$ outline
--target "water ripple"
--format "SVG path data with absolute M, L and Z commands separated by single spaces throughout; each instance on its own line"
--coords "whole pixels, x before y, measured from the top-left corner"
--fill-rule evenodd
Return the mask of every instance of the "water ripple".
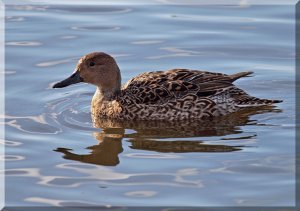
M 78 37 L 74 35 L 73 35 L 66 35 L 59 38 L 64 39 L 74 39 Z
M 61 12 L 80 13 L 89 13 L 87 14 L 93 13 L 97 13 L 98 15 L 102 13 L 106 15 L 110 13 L 114 13 L 112 14 L 119 13 L 127 13 L 132 11 L 132 9 L 131 8 L 119 7 L 114 6 L 92 5 L 51 5 L 46 8 L 49 10 L 53 10 L 56 12 Z
M 41 42 L 31 41 L 12 41 L 10 42 L 6 42 L 6 45 L 11 46 L 17 46 L 28 47 L 39 46 L 43 44 Z
M 6 121 L 7 120 L 5 124 L 9 126 L 17 129 L 23 132 L 34 134 L 56 134 L 62 131 L 61 130 L 61 129 L 57 127 L 51 125 L 47 123 L 46 118 L 43 114 L 42 115 L 36 116 L 5 116 Z
M 63 64 L 73 62 L 79 58 L 75 57 L 77 58 L 71 57 L 73 58 L 62 59 L 58 60 L 50 61 L 42 62 L 35 65 L 38 67 L 47 67 Z
M 138 198 L 143 197 L 141 198 L 147 197 L 151 197 L 157 194 L 157 192 L 155 191 L 149 191 L 143 190 L 145 191 L 134 191 L 126 192 L 125 195 L 131 197 L 136 197 Z
M 181 156 L 169 154 L 158 154 L 142 153 L 128 153 L 130 154 L 125 154 L 124 156 L 132 158 L 137 158 L 154 159 L 176 159 L 181 158 Z
M 60 207 L 72 206 L 75 207 L 86 207 L 95 206 L 99 206 L 99 204 L 92 203 L 88 203 L 85 201 L 79 201 L 81 200 L 74 201 L 68 200 L 54 199 L 39 197 L 30 197 L 23 199 L 28 202 L 40 203 L 41 204 L 53 206 Z M 106 206 L 109 207 L 109 206 L 110 205 Z
M 198 15 L 178 14 L 162 14 L 164 15 L 159 15 L 161 19 L 162 18 L 170 19 L 185 21 L 191 21 L 195 22 L 195 21 L 199 22 L 212 23 L 220 23 L 220 22 L 229 24 L 254 23 L 274 23 L 283 24 L 281 23 L 288 24 L 293 24 L 293 21 L 289 19 L 285 20 L 286 19 L 267 18 L 249 17 L 229 16 L 225 16 L 217 15 L 219 16 L 203 15 Z
M 20 22 L 25 20 L 25 17 L 19 16 L 5 16 L 6 21 L 13 22 Z
M 99 131 L 99 129 L 94 128 L 91 121 L 90 106 L 90 100 L 93 94 L 89 92 L 84 92 L 80 93 L 70 94 L 68 96 L 64 96 L 53 101 L 48 102 L 45 107 L 46 107 L 46 111 L 47 115 L 49 115 L 51 119 L 55 121 L 57 125 L 61 127 L 65 127 L 76 130 L 89 131 Z
M 14 10 L 29 11 L 46 11 L 47 7 L 48 6 L 38 5 L 7 5 L 6 7 Z
M 131 44 L 140 45 L 147 45 L 158 44 L 164 42 L 161 40 L 141 40 L 139 41 L 135 41 L 131 42 Z
M 147 59 L 159 59 L 177 57 L 205 56 L 220 57 L 228 57 L 232 58 L 232 57 L 252 59 L 272 59 L 289 60 L 293 59 L 294 55 L 289 53 L 288 49 L 284 49 L 272 46 L 251 46 L 251 47 L 223 45 L 216 46 L 211 46 L 207 47 L 207 46 L 185 48 L 173 47 L 171 46 L 158 48 L 161 50 L 167 52 L 162 55 L 148 56 Z M 239 53 L 243 51 L 243 54 Z
M 114 31 L 119 30 L 122 28 L 118 26 L 74 26 L 70 28 L 73 30 L 84 31 Z
M 150 56 L 146 58 L 149 59 L 159 59 L 166 58 L 177 57 L 190 56 L 194 56 L 205 55 L 205 53 L 200 52 L 193 50 L 189 50 L 176 47 L 162 47 L 159 49 L 169 52 L 171 52 L 171 54 L 166 54 L 162 55 Z
M 11 147 L 16 147 L 22 145 L 22 143 L 20 142 L 15 141 L 3 140 L 0 139 L 0 144 L 3 145 Z
M 4 171 L 6 176 L 15 177 L 32 177 L 40 180 L 36 183 L 44 186 L 63 187 L 75 188 L 91 182 L 95 184 L 104 185 L 113 185 L 128 186 L 137 185 L 135 186 L 145 185 L 145 181 L 148 181 L 147 184 L 156 185 L 160 185 L 182 187 L 187 187 L 187 186 L 196 188 L 203 187 L 203 183 L 201 179 L 193 179 L 189 177 L 199 176 L 199 171 L 196 169 L 179 169 L 174 172 L 162 172 L 154 173 L 150 172 L 140 173 L 131 173 L 131 174 L 119 172 L 109 168 L 101 166 L 93 166 L 93 168 L 85 168 L 86 164 L 82 164 L 84 168 L 81 168 L 79 164 L 74 165 L 71 163 L 66 164 L 60 164 L 56 166 L 57 168 L 70 171 L 76 171 L 76 176 L 44 175 L 42 174 L 40 169 L 34 168 L 25 168 L 7 169 Z
M 26 158 L 24 156 L 14 155 L 6 155 L 4 156 L 0 156 L 0 160 L 5 161 L 18 161 L 23 160 Z
M 4 72 L 4 74 L 9 75 L 17 74 L 15 73 L 18 71 L 12 70 L 7 70 L 7 68 Z M 2 70 L 1 72 L 0 70 L 0 74 L 3 74 Z

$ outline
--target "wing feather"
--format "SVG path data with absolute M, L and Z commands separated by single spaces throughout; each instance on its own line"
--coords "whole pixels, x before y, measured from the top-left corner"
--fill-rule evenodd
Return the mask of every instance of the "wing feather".
M 220 73 L 216 73 L 204 71 L 197 70 L 179 69 L 172 69 L 174 70 L 163 71 L 149 72 L 141 74 L 135 77 L 129 81 L 123 86 L 122 91 L 122 96 L 129 96 L 132 102 L 139 104 L 161 104 L 169 101 L 173 99 L 179 99 L 189 94 L 192 94 L 198 97 L 209 97 L 221 92 L 229 87 L 235 86 L 232 83 L 232 78 L 228 75 Z

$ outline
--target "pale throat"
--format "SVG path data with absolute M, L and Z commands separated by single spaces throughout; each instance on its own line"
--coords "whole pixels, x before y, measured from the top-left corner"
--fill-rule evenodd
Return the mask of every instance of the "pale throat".
M 95 93 L 92 100 L 95 101 L 100 102 L 98 103 L 105 101 L 110 101 L 115 100 L 115 99 L 120 93 L 121 89 L 121 85 L 119 85 L 112 89 L 113 88 L 108 89 L 104 89 L 101 87 L 97 86 Z
M 118 95 L 120 94 L 120 89 L 118 90 L 112 91 L 112 90 L 108 92 L 102 92 L 104 91 L 100 89 L 102 88 L 97 87 L 97 88 L 94 95 L 92 99 L 91 108 L 92 117 L 95 118 L 99 116 L 109 116 L 113 115 L 111 114 L 118 115 L 122 109 L 121 108 L 119 105 L 118 101 L 116 100 Z

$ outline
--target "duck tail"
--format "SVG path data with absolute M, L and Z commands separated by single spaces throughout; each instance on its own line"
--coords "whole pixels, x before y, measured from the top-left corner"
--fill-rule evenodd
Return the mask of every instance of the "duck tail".
M 284 101 L 280 100 L 277 100 L 263 99 L 251 96 L 242 90 L 234 86 L 229 89 L 228 88 L 228 93 L 235 103 L 236 106 L 241 107 L 251 107 L 266 106 L 271 105 L 275 103 L 280 103 Z
M 253 72 L 251 71 L 247 71 L 245 72 L 240 72 L 235 74 L 229 75 L 230 80 L 231 78 L 231 82 L 232 82 L 242 77 L 245 77 L 251 75 L 249 74 L 253 74 Z
M 249 97 L 247 100 L 239 101 L 237 104 L 238 107 L 251 107 L 264 106 L 268 106 L 276 103 L 280 103 L 284 101 L 282 100 L 278 100 L 262 99 L 254 97 Z

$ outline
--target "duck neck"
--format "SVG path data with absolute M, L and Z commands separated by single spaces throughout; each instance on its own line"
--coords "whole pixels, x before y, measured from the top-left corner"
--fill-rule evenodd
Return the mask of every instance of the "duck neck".
M 105 90 L 99 87 L 97 87 L 96 91 L 93 98 L 93 101 L 98 101 L 100 103 L 106 101 L 111 101 L 115 100 L 118 95 L 119 95 L 120 91 L 120 87 L 119 85 L 116 89 L 112 90 Z
M 92 99 L 91 108 L 92 118 L 94 122 L 95 120 L 100 115 L 105 116 L 109 116 L 109 112 L 111 112 L 111 108 L 117 97 L 120 93 L 120 89 L 108 92 L 104 92 L 101 88 L 97 87 L 96 91 Z

